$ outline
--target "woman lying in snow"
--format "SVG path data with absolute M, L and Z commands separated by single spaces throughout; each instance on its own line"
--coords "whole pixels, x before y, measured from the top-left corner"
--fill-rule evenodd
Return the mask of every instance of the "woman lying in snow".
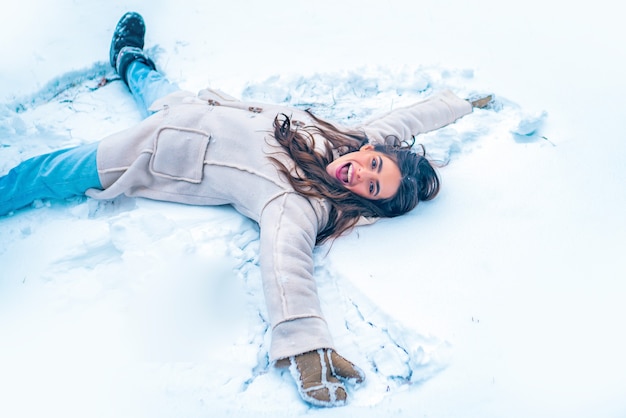
M 345 234 L 362 219 L 399 216 L 409 211 L 421 201 L 433 199 L 439 191 L 439 178 L 427 158 L 411 149 L 414 135 L 442 127 L 471 112 L 473 107 L 486 105 L 491 98 L 470 102 L 446 92 L 406 108 L 398 109 L 358 127 L 350 129 L 337 127 L 304 111 L 272 105 L 242 102 L 218 91 L 203 90 L 197 95 L 180 90 L 156 71 L 155 64 L 143 52 L 145 27 L 142 16 L 127 12 L 118 23 L 111 43 L 110 62 L 127 85 L 147 118 L 136 126 L 105 138 L 99 142 L 32 158 L 22 163 L 0 179 L 0 216 L 25 206 L 37 199 L 85 195 L 98 199 L 111 199 L 121 194 L 195 205 L 231 204 L 241 213 L 259 223 L 261 234 L 261 263 L 264 291 L 272 328 L 270 359 L 278 366 L 288 366 L 304 399 L 314 405 L 331 406 L 344 404 L 348 395 L 342 382 L 359 383 L 365 378 L 363 372 L 336 352 L 319 304 L 313 272 L 312 254 L 315 245 Z

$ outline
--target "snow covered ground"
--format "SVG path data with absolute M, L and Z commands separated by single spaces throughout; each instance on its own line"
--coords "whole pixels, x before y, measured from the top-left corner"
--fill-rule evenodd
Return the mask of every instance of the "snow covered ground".
M 311 107 L 320 115 L 347 124 L 413 101 L 445 87 L 457 92 L 492 91 L 499 97 L 495 109 L 477 111 L 452 126 L 420 138 L 437 157 L 451 162 L 441 170 L 444 186 L 440 196 L 403 217 L 362 228 L 316 252 L 317 277 L 322 301 L 340 352 L 367 371 L 367 383 L 350 393 L 350 405 L 339 409 L 313 410 L 301 401 L 289 376 L 267 366 L 267 318 L 260 288 L 257 226 L 228 208 L 199 208 L 140 200 L 44 202 L 0 220 L 0 417 L 103 417 L 290 416 L 523 417 L 626 417 L 626 337 L 624 333 L 626 279 L 626 136 L 623 132 L 626 61 L 622 44 L 626 34 L 614 5 L 606 0 L 579 6 L 535 0 L 512 4 L 493 1 L 320 1 L 309 3 L 279 0 L 212 2 L 185 0 L 176 2 L 33 0 L 17 4 L 0 18 L 0 174 L 29 156 L 98 139 L 140 120 L 131 99 L 118 80 L 97 88 L 102 77 L 114 77 L 107 65 L 110 36 L 119 17 L 127 10 L 141 11 L 148 25 L 147 44 L 161 69 L 187 90 L 211 85 L 241 97 Z

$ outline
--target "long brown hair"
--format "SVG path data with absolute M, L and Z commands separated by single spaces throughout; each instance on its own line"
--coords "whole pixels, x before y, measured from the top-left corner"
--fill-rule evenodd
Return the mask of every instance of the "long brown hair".
M 274 137 L 295 163 L 295 173 L 291 173 L 286 166 L 275 158 L 270 157 L 290 182 L 293 188 L 302 195 L 310 197 L 323 198 L 330 202 L 331 207 L 327 224 L 318 234 L 316 243 L 320 244 L 330 238 L 336 238 L 355 226 L 361 217 L 393 217 L 401 215 L 413 209 L 420 200 L 429 200 L 435 197 L 439 190 L 440 182 L 437 173 L 426 158 L 423 146 L 421 155 L 412 150 L 413 142 L 402 142 L 397 139 L 389 140 L 393 145 L 375 145 L 375 150 L 384 153 L 397 164 L 403 177 L 397 193 L 389 199 L 377 200 L 366 199 L 346 189 L 326 172 L 326 166 L 335 159 L 334 150 L 340 155 L 359 150 L 368 140 L 364 133 L 358 131 L 342 130 L 308 112 L 315 123 L 301 128 L 292 126 L 291 118 L 284 114 L 278 114 L 274 120 Z M 316 150 L 315 134 L 325 139 L 323 143 L 323 153 Z

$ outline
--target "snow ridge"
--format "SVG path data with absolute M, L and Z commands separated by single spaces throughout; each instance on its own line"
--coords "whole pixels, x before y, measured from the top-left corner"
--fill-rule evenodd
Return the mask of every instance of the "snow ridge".
M 273 102 L 310 110 L 320 117 L 349 126 L 363 122 L 381 113 L 414 103 L 444 89 L 451 90 L 460 97 L 470 97 L 477 93 L 473 84 L 473 70 L 464 69 L 452 70 L 439 67 L 406 68 L 397 70 L 381 67 L 366 67 L 351 71 L 316 74 L 309 77 L 276 75 L 257 83 L 250 83 L 243 89 L 242 98 L 248 100 Z M 517 142 L 532 142 L 541 138 L 540 131 L 548 113 L 527 114 L 515 103 L 496 94 L 495 102 L 486 109 L 475 109 L 475 113 L 480 115 L 478 120 L 465 118 L 452 125 L 428 134 L 420 135 L 417 142 L 424 144 L 430 157 L 445 164 L 464 152 L 469 152 L 477 141 L 494 133 L 495 128 L 505 138 L 513 137 Z

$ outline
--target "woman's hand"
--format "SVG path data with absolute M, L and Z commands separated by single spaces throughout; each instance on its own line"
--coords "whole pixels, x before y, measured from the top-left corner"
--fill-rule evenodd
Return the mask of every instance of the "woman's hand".
M 277 367 L 288 367 L 298 386 L 300 394 L 304 400 L 312 404 L 325 407 L 340 406 L 346 404 L 347 394 L 345 388 L 340 380 L 353 384 L 362 382 L 365 377 L 364 373 L 357 367 L 331 349 L 319 349 L 280 360 L 276 363 Z

